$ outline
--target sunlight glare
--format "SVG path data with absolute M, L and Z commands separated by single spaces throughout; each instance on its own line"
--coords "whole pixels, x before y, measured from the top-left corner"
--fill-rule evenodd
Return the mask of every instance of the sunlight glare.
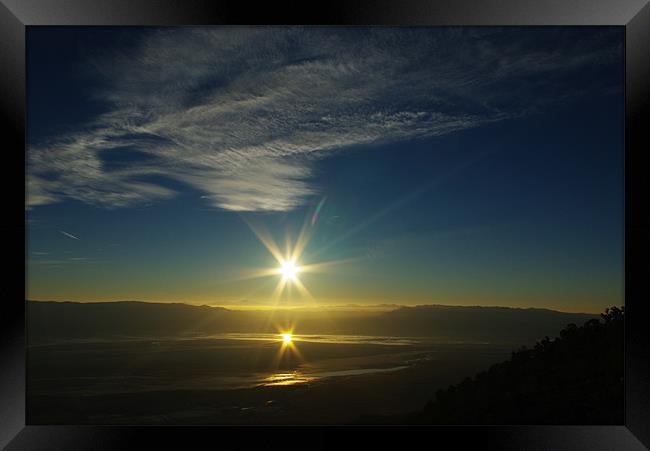
M 282 262 L 280 269 L 280 273 L 283 275 L 284 279 L 291 280 L 296 279 L 296 276 L 299 271 L 299 267 L 296 265 L 294 260 L 287 260 Z
M 284 333 L 282 334 L 281 334 L 283 342 L 286 344 L 288 344 L 292 342 L 292 333 Z

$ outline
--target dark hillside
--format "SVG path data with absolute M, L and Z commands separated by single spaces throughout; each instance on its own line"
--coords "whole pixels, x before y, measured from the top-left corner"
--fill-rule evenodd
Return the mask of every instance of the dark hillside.
M 409 417 L 406 422 L 420 424 L 623 424 L 623 344 L 624 309 L 614 307 L 605 311 L 600 320 L 596 319 L 589 320 L 581 327 L 571 324 L 560 332 L 560 337 L 553 340 L 546 338 L 539 342 L 531 349 L 524 348 L 512 353 L 510 360 L 494 365 L 487 370 L 448 388 L 437 392 L 435 400 L 428 403 L 422 411 Z

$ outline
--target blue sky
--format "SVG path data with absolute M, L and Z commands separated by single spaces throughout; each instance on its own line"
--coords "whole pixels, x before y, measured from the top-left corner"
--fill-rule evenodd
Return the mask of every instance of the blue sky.
M 250 228 L 265 229 L 281 244 L 288 233 L 294 242 L 305 220 L 311 236 L 298 264 L 337 262 L 322 272 L 299 275 L 310 296 L 286 295 L 282 303 L 426 304 L 501 305 L 596 311 L 623 303 L 623 30 L 611 27 L 463 28 L 184 28 L 180 29 L 47 27 L 28 29 L 28 179 L 26 203 L 28 222 L 28 297 L 33 299 L 182 301 L 220 305 L 267 305 L 280 276 L 242 278 L 252 270 L 278 265 Z

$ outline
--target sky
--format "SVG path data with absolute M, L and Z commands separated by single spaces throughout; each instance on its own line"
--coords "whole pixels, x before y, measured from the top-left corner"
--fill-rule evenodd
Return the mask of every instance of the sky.
M 247 27 L 163 28 L 115 27 L 29 27 L 27 33 L 27 299 L 87 301 L 130 300 L 180 302 L 237 307 L 280 305 L 397 304 L 495 305 L 592 312 L 623 303 L 624 188 L 623 27 L 428 27 L 410 28 Z M 286 245 L 305 244 L 297 258 L 298 278 L 285 280 L 277 270 L 281 264 L 268 249 L 269 236 L 287 259 Z

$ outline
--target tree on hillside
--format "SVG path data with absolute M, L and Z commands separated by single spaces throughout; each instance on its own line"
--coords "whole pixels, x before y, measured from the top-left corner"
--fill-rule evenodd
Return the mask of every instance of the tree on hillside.
M 547 337 L 537 342 L 533 348 L 524 347 L 512 353 L 510 360 L 495 365 L 471 378 L 467 378 L 458 384 L 437 392 L 434 400 L 429 402 L 422 411 L 408 417 L 407 422 L 423 424 L 623 424 L 623 340 L 624 308 L 613 307 L 605 310 L 599 319 L 590 320 L 580 327 L 570 323 L 555 340 Z

